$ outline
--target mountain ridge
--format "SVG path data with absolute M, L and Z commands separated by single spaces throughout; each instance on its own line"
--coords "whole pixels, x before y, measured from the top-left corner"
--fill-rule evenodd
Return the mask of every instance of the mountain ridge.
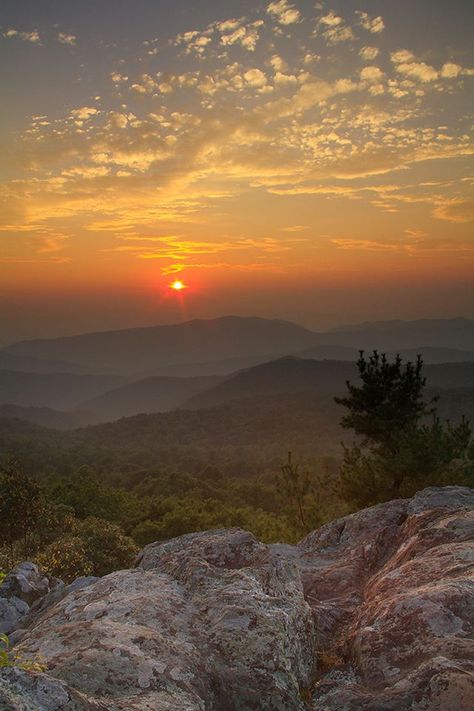
M 443 348 L 447 359 L 462 360 L 464 351 L 466 360 L 474 360 L 474 321 L 461 317 L 453 319 L 423 319 L 415 321 L 388 321 L 370 322 L 324 331 L 314 331 L 285 320 L 254 317 L 227 316 L 214 319 L 194 319 L 183 323 L 93 332 L 64 337 L 22 341 L 12 344 L 0 352 L 0 359 L 14 357 L 40 359 L 42 369 L 49 362 L 69 363 L 73 369 L 93 369 L 97 371 L 141 377 L 166 374 L 191 376 L 212 374 L 212 364 L 225 369 L 225 361 L 257 361 L 285 355 L 303 355 L 307 352 L 322 349 L 325 354 L 347 360 L 355 355 L 354 351 L 363 349 L 369 352 L 375 349 L 391 352 L 431 350 L 436 361 L 441 363 Z M 162 373 L 159 369 L 170 369 L 171 373 Z

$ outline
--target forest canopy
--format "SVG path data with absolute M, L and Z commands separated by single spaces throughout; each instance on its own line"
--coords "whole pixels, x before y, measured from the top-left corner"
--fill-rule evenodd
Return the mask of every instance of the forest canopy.
M 256 400 L 244 400 L 209 409 L 139 416 L 70 432 L 58 432 L 16 420 L 0 420 L 0 568 L 6 570 L 21 560 L 32 559 L 52 574 L 70 580 L 79 575 L 101 575 L 132 564 L 139 547 L 156 540 L 164 540 L 193 531 L 235 526 L 254 532 L 261 540 L 294 542 L 322 523 L 365 506 L 399 496 L 407 496 L 428 485 L 473 484 L 474 449 L 470 425 L 456 409 L 457 424 L 445 421 L 436 412 L 443 407 L 435 392 L 426 390 L 422 361 L 404 364 L 399 357 L 392 362 L 376 352 L 367 359 L 362 352 L 358 362 L 359 382 L 346 384 L 347 395 L 334 399 L 323 393 L 285 393 Z

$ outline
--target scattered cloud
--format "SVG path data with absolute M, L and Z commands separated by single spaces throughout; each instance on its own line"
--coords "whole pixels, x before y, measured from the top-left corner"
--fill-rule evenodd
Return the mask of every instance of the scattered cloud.
M 58 41 L 62 44 L 73 46 L 77 45 L 76 44 L 77 38 L 75 35 L 66 33 L 64 32 L 59 32 L 58 35 Z
M 10 28 L 3 33 L 3 36 L 8 39 L 16 38 L 21 40 L 27 42 L 35 44 L 41 44 L 41 38 L 39 33 L 36 29 L 29 31 L 20 31 L 14 28 Z
M 432 82 L 439 78 L 439 72 L 433 67 L 423 62 L 401 62 L 396 65 L 396 71 L 400 73 L 423 82 Z
M 284 0 L 269 3 L 260 14 L 232 17 L 181 33 L 170 40 L 154 38 L 140 43 L 139 56 L 132 61 L 115 57 L 106 67 L 107 86 L 96 87 L 90 98 L 62 112 L 37 114 L 15 144 L 14 157 L 8 157 L 14 178 L 0 185 L 0 199 L 4 212 L 2 234 L 28 236 L 36 254 L 53 259 L 67 258 L 75 234 L 97 234 L 103 254 L 127 255 L 145 261 L 160 260 L 161 269 L 177 270 L 197 264 L 196 255 L 205 255 L 206 265 L 233 263 L 244 269 L 257 269 L 258 254 L 275 254 L 272 268 L 278 268 L 278 255 L 290 252 L 296 241 L 315 226 L 304 211 L 298 219 L 309 223 L 275 227 L 273 233 L 287 240 L 261 236 L 253 241 L 239 237 L 191 237 L 191 233 L 225 234 L 224 226 L 247 219 L 237 206 L 239 198 L 257 191 L 271 221 L 276 195 L 306 205 L 305 195 L 318 203 L 318 220 L 330 203 L 362 202 L 381 217 L 408 215 L 398 239 L 353 239 L 345 235 L 332 238 L 337 249 L 412 253 L 427 248 L 429 231 L 404 226 L 412 223 L 413 211 L 434 225 L 460 231 L 474 216 L 467 185 L 452 175 L 463 158 L 474 153 L 468 117 L 456 113 L 452 103 L 474 72 L 440 51 L 421 55 L 402 46 L 388 54 L 381 35 L 385 25 L 383 18 L 359 12 L 353 23 L 321 4 L 315 22 L 305 24 L 298 6 Z M 415 179 L 433 159 L 450 180 L 427 186 Z M 43 33 L 3 30 L 3 37 L 39 44 Z M 55 42 L 74 47 L 77 36 L 54 30 Z M 441 92 L 449 92 L 450 110 L 439 100 Z M 237 259 L 236 253 L 251 255 L 244 260 Z
M 372 18 L 366 12 L 358 11 L 356 13 L 359 17 L 359 23 L 362 28 L 374 34 L 378 34 L 382 32 L 385 28 L 385 24 L 383 19 L 380 15 Z
M 465 223 L 474 221 L 474 199 L 470 198 L 465 199 L 453 198 L 452 199 L 440 200 L 439 204 L 435 207 L 433 213 L 436 218 L 456 223 Z
M 359 56 L 365 61 L 373 61 L 379 54 L 379 49 L 375 47 L 371 46 L 363 46 L 359 51 Z
M 317 30 L 319 34 L 321 34 L 329 45 L 335 45 L 347 41 L 355 39 L 355 37 L 351 27 L 344 23 L 343 18 L 330 11 L 329 13 L 320 17 L 317 24 Z
M 279 0 L 270 3 L 267 7 L 267 13 L 274 17 L 281 25 L 287 26 L 299 22 L 301 18 L 299 10 L 285 0 Z

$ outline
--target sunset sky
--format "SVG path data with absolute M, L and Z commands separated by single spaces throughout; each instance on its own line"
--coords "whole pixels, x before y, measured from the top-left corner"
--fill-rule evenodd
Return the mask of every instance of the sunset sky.
M 291 2 L 120 0 L 0 0 L 0 342 L 5 344 L 19 338 L 160 323 L 235 313 L 285 318 L 316 328 L 379 318 L 473 316 L 474 224 L 472 127 L 474 120 L 473 2 L 466 0 Z M 187 286 L 181 291 L 168 288 L 175 278 Z

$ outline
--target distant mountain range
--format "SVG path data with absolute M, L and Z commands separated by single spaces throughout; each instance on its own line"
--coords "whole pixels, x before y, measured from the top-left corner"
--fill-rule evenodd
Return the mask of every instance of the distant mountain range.
M 0 350 L 0 370 L 42 373 L 46 374 L 57 373 L 67 373 L 82 374 L 92 371 L 75 363 L 65 363 L 52 360 L 44 360 L 26 355 L 14 354 L 4 350 Z M 97 373 L 97 369 L 92 369 L 93 373 Z
M 430 386 L 444 388 L 474 388 L 474 350 L 460 348 L 474 343 L 474 322 L 466 319 L 371 323 L 318 333 L 284 321 L 250 318 L 226 317 L 205 321 L 192 321 L 184 324 L 90 334 L 64 338 L 20 342 L 0 352 L 0 416 L 22 417 L 36 423 L 64 428 L 109 421 L 142 413 L 163 412 L 180 408 L 200 409 L 228 403 L 236 399 L 271 397 L 276 394 L 308 391 L 333 395 L 344 391 L 345 380 L 357 378 L 358 347 L 369 352 L 377 348 L 393 358 L 398 351 L 404 360 L 414 360 L 419 352 L 424 358 L 424 370 Z M 428 345 L 417 346 L 418 338 Z M 397 341 L 401 348 L 392 348 Z
M 232 316 L 210 320 L 197 320 L 177 325 L 161 326 L 94 333 L 64 338 L 24 341 L 11 346 L 5 351 L 11 355 L 38 358 L 43 360 L 70 361 L 87 368 L 112 369 L 118 374 L 154 375 L 160 367 L 185 363 L 215 361 L 261 354 L 281 354 L 309 347 L 314 343 L 314 334 L 303 327 L 284 321 L 255 318 L 241 318 Z
M 69 430 L 78 428 L 101 422 L 100 418 L 96 419 L 92 413 L 62 411 L 46 407 L 23 406 L 19 405 L 4 404 L 0 406 L 0 420 L 20 420 L 56 430 Z
M 279 393 L 302 392 L 315 392 L 336 395 L 344 392 L 346 381 L 358 382 L 358 372 L 354 362 L 334 361 L 320 361 L 290 357 L 286 357 L 239 372 L 220 383 L 194 396 L 181 405 L 186 408 L 198 409 L 225 404 L 233 400 L 254 397 L 264 398 Z M 472 363 L 449 363 L 434 365 L 424 365 L 424 372 L 428 387 L 440 389 L 467 388 L 474 388 L 474 362 Z
M 75 408 L 83 401 L 97 396 L 115 388 L 127 382 L 127 378 L 119 376 L 82 375 L 67 373 L 34 373 L 0 370 L 0 404 L 10 404 L 26 406 L 46 407 L 67 410 Z
M 229 376 L 209 376 L 190 378 L 168 377 L 151 377 L 131 382 L 109 376 L 95 376 L 25 374 L 0 372 L 0 397 L 5 397 L 2 393 L 8 392 L 8 404 L 0 405 L 0 417 L 19 417 L 38 424 L 64 429 L 116 420 L 123 417 L 182 409 L 198 410 L 228 404 L 238 400 L 252 399 L 261 402 L 282 394 L 303 393 L 328 397 L 345 392 L 345 380 L 358 381 L 358 372 L 354 362 L 304 359 L 293 357 L 285 357 L 236 372 Z M 440 390 L 474 390 L 474 362 L 468 363 L 451 363 L 424 365 L 428 388 Z M 65 413 L 55 413 L 56 409 L 70 410 Z
M 183 378 L 175 377 L 150 377 L 122 386 L 79 404 L 76 409 L 80 412 L 87 412 L 93 414 L 94 422 L 107 421 L 143 413 L 163 412 L 175 409 L 192 397 L 217 385 L 222 381 L 224 377 L 212 376 L 206 377 Z
M 367 322 L 355 325 L 337 327 L 325 333 L 326 337 L 331 338 L 333 343 L 353 346 L 357 348 L 382 348 L 386 350 L 393 350 L 419 347 L 420 345 L 472 350 L 474 346 L 474 321 L 466 318 L 454 318 L 452 319 L 423 319 L 411 321 L 394 320 L 388 321 Z M 368 342 L 374 344 L 369 347 Z
M 135 378 L 162 375 L 175 376 L 222 375 L 281 356 L 296 355 L 318 359 L 355 360 L 359 348 L 368 351 L 377 349 L 389 352 L 400 352 L 403 357 L 414 358 L 419 351 L 430 363 L 474 361 L 474 321 L 462 318 L 433 320 L 376 322 L 338 328 L 318 333 L 286 321 L 229 316 L 210 320 L 194 320 L 182 324 L 92 333 L 69 337 L 23 341 L 12 345 L 0 352 L 0 369 L 48 373 L 64 372 L 127 375 Z

